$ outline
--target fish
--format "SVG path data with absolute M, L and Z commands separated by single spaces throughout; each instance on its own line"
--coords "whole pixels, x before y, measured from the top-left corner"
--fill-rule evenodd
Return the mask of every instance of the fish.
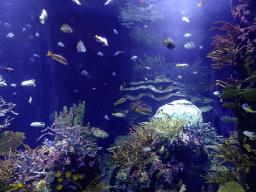
M 148 78 L 147 77 L 143 77 L 145 81 L 148 81 Z
M 40 56 L 36 54 L 33 54 L 34 57 L 40 58 Z
M 63 64 L 68 65 L 68 64 L 67 60 L 63 57 L 59 55 L 55 54 L 52 54 L 49 50 L 47 56 L 51 56 L 52 58 L 53 59 Z
M 194 49 L 196 46 L 194 42 L 192 41 L 188 42 L 184 45 L 184 48 L 189 49 Z
M 80 52 L 86 52 L 86 48 L 82 41 L 83 40 L 80 40 L 77 45 L 77 51 Z
M 41 35 L 38 33 L 36 33 L 35 36 L 38 37 Z
M 256 110 L 252 109 L 251 105 L 250 107 L 247 103 L 243 104 L 242 103 L 242 108 L 246 111 L 252 113 L 256 113 Z
M 16 84 L 12 84 L 9 86 L 13 87 L 16 87 Z
M 186 17 L 182 17 L 182 21 L 184 21 L 188 23 L 190 22 L 188 18 Z
M 32 98 L 31 95 L 28 102 L 31 104 L 32 102 Z
M 105 115 L 104 117 L 106 120 L 110 120 L 111 119 L 107 116 L 109 115 Z
M 131 57 L 131 61 L 132 60 L 135 62 L 138 57 L 135 55 Z
M 180 67 L 184 68 L 189 67 L 189 64 L 184 63 L 178 64 L 180 63 L 176 64 L 176 67 Z
M 68 25 L 67 24 L 63 24 L 61 27 L 61 31 L 65 32 L 66 33 L 73 33 L 73 29 Z
M 151 115 L 151 111 L 147 109 L 139 109 L 137 107 L 135 111 L 140 113 L 144 115 Z
M 106 6 L 107 5 L 111 2 L 113 1 L 111 0 L 107 0 L 107 1 L 104 5 Z
M 96 38 L 96 41 L 102 44 L 104 45 L 102 46 L 109 46 L 106 38 L 104 38 L 100 36 L 95 35 L 94 37 Z
M 143 148 L 142 151 L 147 152 L 151 151 L 151 148 L 147 147 L 145 148 Z
M 33 79 L 25 81 L 24 80 L 21 84 L 21 86 L 35 86 L 33 87 L 37 86 L 35 84 L 35 80 Z
M 112 75 L 115 76 L 116 76 L 116 74 L 113 70 Z
M 48 17 L 48 15 L 45 9 L 43 9 L 41 15 L 39 17 L 41 24 L 44 24 Z
M 97 55 L 102 57 L 103 56 L 104 56 L 102 52 L 98 52 Z
M 212 93 L 216 96 L 219 96 L 220 94 L 220 92 L 218 91 L 216 91 Z
M 11 68 L 4 67 L 4 69 L 8 72 L 13 72 L 13 69 Z
M 78 5 L 82 5 L 81 4 L 79 0 L 71 0 L 74 2 Z
M 87 76 L 89 76 L 89 72 L 88 74 L 87 70 L 83 70 L 81 73 L 81 75 L 89 77 Z
M 200 2 L 202 3 L 197 4 L 198 7 L 201 7 L 204 3 L 205 1 Z
M 119 56 L 125 52 L 121 51 L 118 51 L 113 55 L 115 56 Z
M 197 73 L 197 71 L 194 71 L 194 72 L 191 73 L 194 74 L 196 75 Z
M 43 122 L 34 122 L 30 124 L 30 126 L 37 127 L 42 127 L 42 129 L 45 125 L 45 123 Z
M 62 47 L 66 47 L 65 46 L 62 42 L 58 42 L 58 46 Z
M 165 44 L 167 48 L 171 50 L 175 48 L 175 44 L 173 40 L 169 37 L 167 36 L 166 38 L 165 36 L 164 43 Z
M 119 117 L 125 117 L 125 114 L 123 113 L 112 113 L 112 116 Z
M 23 183 L 19 183 L 18 185 L 10 185 L 5 187 L 0 191 L 5 192 L 9 192 L 17 189 L 20 188 L 24 187 Z
M 9 33 L 8 33 L 6 37 L 11 38 L 15 37 L 13 36 L 15 35 L 11 32 Z
M 120 99 L 115 103 L 114 104 L 115 106 L 119 104 L 123 103 L 128 99 L 126 98 L 122 98 Z
M 244 131 L 243 134 L 251 139 L 251 140 L 256 139 L 256 133 L 254 132 Z
M 203 49 L 203 46 L 199 46 L 199 49 Z
M 186 37 L 191 37 L 191 34 L 189 33 L 187 33 L 183 36 Z
M 113 31 L 117 36 L 118 34 L 118 33 L 116 29 L 113 29 Z
M 183 78 L 181 77 L 183 76 L 179 75 L 177 77 L 179 80 Z
M 146 67 L 143 68 L 149 70 L 150 70 L 150 67 L 146 66 Z

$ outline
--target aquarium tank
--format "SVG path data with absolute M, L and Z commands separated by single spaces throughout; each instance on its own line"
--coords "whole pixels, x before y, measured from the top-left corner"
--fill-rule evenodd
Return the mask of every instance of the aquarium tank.
M 256 6 L 256 0 L 65 0 L 0 0 L 0 192 L 186 192 L 256 192 Z

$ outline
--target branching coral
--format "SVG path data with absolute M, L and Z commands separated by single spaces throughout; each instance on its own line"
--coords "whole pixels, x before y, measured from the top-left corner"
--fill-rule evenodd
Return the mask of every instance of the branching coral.
M 246 176 L 249 172 L 251 167 L 256 167 L 255 158 L 251 158 L 247 155 L 242 153 L 241 146 L 240 146 L 238 141 L 237 140 L 237 133 L 233 132 L 228 139 L 223 139 L 223 144 L 219 144 L 218 147 L 218 151 L 215 155 L 214 157 L 220 160 L 219 163 L 219 167 L 214 174 L 208 176 L 210 182 L 213 182 L 217 184 L 222 185 L 230 181 L 237 181 L 241 184 L 247 186 L 244 183 Z M 220 168 L 224 163 L 228 165 L 228 170 L 220 172 Z M 235 170 L 231 169 L 231 167 L 235 167 Z M 256 155 L 255 151 L 254 152 Z
M 150 129 L 154 130 L 158 140 L 166 139 L 171 140 L 177 140 L 183 131 L 183 127 L 184 125 L 182 121 L 176 120 L 175 121 L 168 117 L 160 119 L 152 119 L 151 122 L 143 122 L 142 124 L 147 131 L 147 129 L 151 130 Z
M 108 150 L 113 154 L 111 155 L 110 156 L 110 161 L 115 164 L 122 167 L 122 169 L 132 166 L 136 167 L 139 170 L 143 170 L 147 164 L 151 163 L 158 160 L 158 156 L 153 152 L 149 150 L 144 150 L 145 148 L 150 149 L 151 149 L 156 141 L 153 130 L 149 129 L 144 129 L 142 125 L 138 125 L 140 126 L 134 126 L 133 129 L 129 133 L 126 140 L 118 141 Z
M 224 25 L 220 28 L 216 26 L 213 26 L 209 31 L 218 29 L 217 30 L 225 31 L 228 33 L 225 35 L 216 35 L 213 37 L 213 41 L 212 45 L 216 48 L 208 54 L 207 57 L 211 58 L 213 62 L 216 62 L 216 64 L 211 64 L 212 68 L 219 69 L 223 68 L 227 65 L 232 65 L 233 63 L 233 59 L 232 61 L 233 56 L 233 52 L 236 44 L 236 39 L 239 35 L 241 32 L 238 27 L 235 26 L 229 23 L 222 21 L 218 21 L 220 22 L 215 22 L 215 24 L 219 24 L 220 23 Z
M 8 103 L 3 100 L 4 99 L 0 97 L 0 117 L 2 117 L 6 116 L 7 112 L 8 114 L 9 112 L 15 114 L 13 115 L 18 115 L 18 113 L 16 113 L 13 111 L 11 110 L 17 105 L 10 102 L 11 103 Z M 10 116 L 9 116 L 5 118 L 4 123 L 2 126 L 0 123 L 0 131 L 3 128 L 5 128 L 10 125 L 11 121 L 15 118 L 10 118 Z
M 0 75 L 0 86 L 7 86 L 7 85 L 5 81 L 2 77 L 2 75 Z

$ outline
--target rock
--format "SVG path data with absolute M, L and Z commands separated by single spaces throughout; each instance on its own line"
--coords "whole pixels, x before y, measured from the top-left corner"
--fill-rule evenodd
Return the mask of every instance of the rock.
M 198 124 L 199 123 L 203 122 L 202 113 L 199 108 L 198 108 L 190 102 L 186 100 L 177 100 L 163 106 L 159 108 L 154 116 L 154 118 L 164 118 L 168 117 L 175 121 L 175 120 L 179 120 L 186 124 L 184 125 L 186 126 L 194 126 Z

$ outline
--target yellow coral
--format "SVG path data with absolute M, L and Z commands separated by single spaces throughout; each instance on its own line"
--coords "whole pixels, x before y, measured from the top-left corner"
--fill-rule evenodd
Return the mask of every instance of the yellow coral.
M 57 190 L 60 190 L 64 187 L 62 185 L 58 185 L 57 188 Z

